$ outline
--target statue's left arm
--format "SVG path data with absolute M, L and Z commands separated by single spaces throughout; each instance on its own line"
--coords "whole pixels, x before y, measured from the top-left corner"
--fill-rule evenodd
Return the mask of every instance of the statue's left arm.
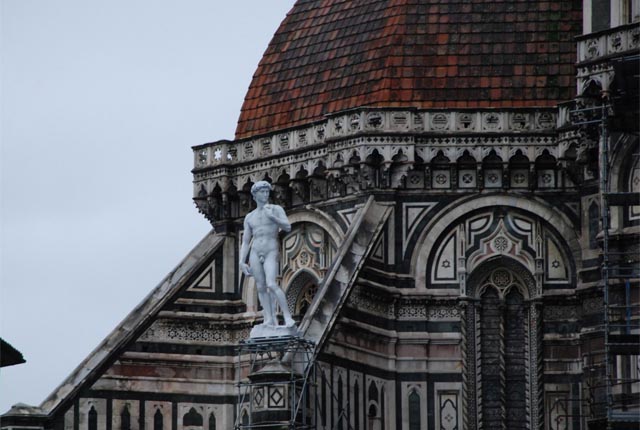
M 284 210 L 281 206 L 275 205 L 270 205 L 270 209 L 271 209 L 268 213 L 271 220 L 277 224 L 280 229 L 286 232 L 291 232 L 291 225 L 288 219 Z

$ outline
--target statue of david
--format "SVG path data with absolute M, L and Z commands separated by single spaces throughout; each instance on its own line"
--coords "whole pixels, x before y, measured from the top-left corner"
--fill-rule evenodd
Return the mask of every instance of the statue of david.
M 277 328 L 276 303 L 280 306 L 284 317 L 285 327 L 295 327 L 295 322 L 291 316 L 284 293 L 276 282 L 276 278 L 278 270 L 279 248 L 278 234 L 280 230 L 287 232 L 291 231 L 291 226 L 283 208 L 277 205 L 268 204 L 269 195 L 272 189 L 270 183 L 265 181 L 258 181 L 251 187 L 251 193 L 257 205 L 256 209 L 247 214 L 244 220 L 244 231 L 239 258 L 240 269 L 245 275 L 254 277 L 260 303 L 263 309 L 264 320 L 262 326 L 256 326 L 252 332 L 251 337 L 267 336 L 272 334 L 272 329 Z M 246 264 L 247 254 L 249 258 L 249 264 Z

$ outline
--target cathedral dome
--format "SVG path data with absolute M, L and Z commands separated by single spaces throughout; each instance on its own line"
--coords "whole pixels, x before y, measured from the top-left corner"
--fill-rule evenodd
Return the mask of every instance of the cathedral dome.
M 236 131 L 237 139 L 296 126 L 322 119 L 323 115 L 357 107 L 478 108 L 547 107 L 572 98 L 574 87 L 575 44 L 572 39 L 581 32 L 581 1 L 412 0 L 298 0 L 287 15 L 272 39 L 256 70 L 243 104 Z

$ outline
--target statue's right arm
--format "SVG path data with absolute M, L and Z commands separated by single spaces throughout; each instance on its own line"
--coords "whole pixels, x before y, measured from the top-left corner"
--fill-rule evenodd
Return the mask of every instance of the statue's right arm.
M 245 263 L 249 252 L 250 243 L 252 238 L 252 230 L 247 220 L 248 216 L 244 219 L 244 229 L 242 241 L 239 258 L 239 267 L 242 272 L 246 275 L 250 274 L 249 270 L 249 266 Z

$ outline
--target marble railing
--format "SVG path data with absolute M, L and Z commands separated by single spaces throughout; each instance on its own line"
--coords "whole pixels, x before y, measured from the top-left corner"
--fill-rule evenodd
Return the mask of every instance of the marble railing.
M 321 146 L 332 141 L 349 139 L 360 136 L 388 134 L 396 136 L 404 135 L 434 137 L 433 144 L 444 144 L 448 146 L 487 144 L 499 145 L 505 142 L 503 135 L 525 135 L 554 133 L 557 121 L 557 109 L 539 109 L 440 111 L 369 109 L 353 110 L 328 116 L 325 120 L 303 127 L 277 132 L 248 139 L 233 141 L 223 140 L 193 147 L 194 153 L 194 172 L 219 166 L 231 166 L 260 161 L 273 156 L 283 156 Z
M 640 48 L 640 22 L 617 27 L 604 31 L 583 36 L 578 38 L 578 63 L 597 61 L 630 51 L 636 50 Z

